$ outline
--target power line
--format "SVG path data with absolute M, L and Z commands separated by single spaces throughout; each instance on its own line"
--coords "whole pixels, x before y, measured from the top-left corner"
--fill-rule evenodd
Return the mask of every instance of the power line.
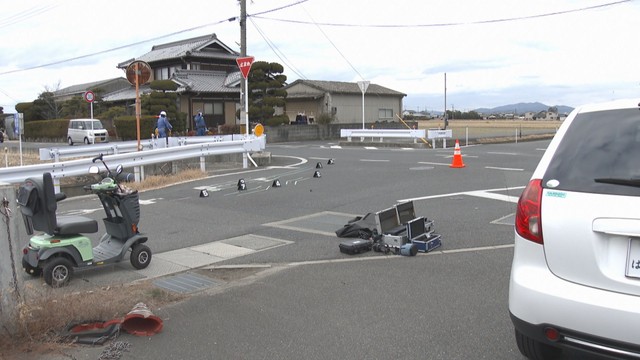
M 229 22 L 237 20 L 237 17 L 232 17 L 230 18 L 185 29 L 164 35 L 148 39 L 125 45 L 80 56 L 29 67 L 0 72 L 0 76 L 37 69 L 74 61 L 123 49 L 155 41 L 180 34 L 220 24 L 220 23 Z M 273 12 L 304 3 L 309 0 L 300 0 L 300 1 L 269 10 L 258 13 L 256 15 L 264 14 Z M 25 16 L 33 13 L 33 16 L 39 13 L 50 10 L 52 7 L 47 8 L 42 8 L 28 11 L 23 15 Z M 22 13 L 16 15 L 21 15 Z
M 268 46 L 271 48 L 275 55 L 297 75 L 301 78 L 306 79 L 306 78 L 290 61 L 286 56 L 266 35 L 260 28 L 253 20 L 254 19 L 250 18 L 249 19 L 263 39 L 264 39 Z
M 312 16 L 308 13 L 304 7 L 302 7 L 305 12 L 309 17 L 314 22 L 316 26 L 324 36 L 334 48 L 340 55 L 349 65 L 354 71 L 363 81 L 365 79 L 364 78 L 351 62 L 347 59 L 344 55 L 333 42 L 322 29 L 315 21 Z
M 339 27 L 351 27 L 374 28 L 415 28 L 438 27 L 447 27 L 467 25 L 478 25 L 494 23 L 509 22 L 533 19 L 586 11 L 601 8 L 619 5 L 625 3 L 633 1 L 634 0 L 622 0 L 613 2 L 575 9 L 532 15 L 518 17 L 494 19 L 465 22 L 436 23 L 426 24 L 370 24 L 372 25 L 360 24 L 332 23 L 320 23 L 286 19 L 278 19 L 269 17 L 259 16 L 260 14 L 250 15 L 261 19 L 282 22 L 310 25 L 316 25 Z
M 26 20 L 31 17 L 36 16 L 49 11 L 58 6 L 58 5 L 51 4 L 49 5 L 45 5 L 35 6 L 29 9 L 7 16 L 6 18 L 0 19 L 0 29 Z
M 0 76 L 15 73 L 42 68 L 82 59 L 115 51 L 130 47 L 131 47 L 158 40 L 180 34 L 219 24 L 230 20 L 232 19 L 227 19 L 178 31 L 168 34 L 121 46 L 97 52 L 57 61 L 25 68 L 12 70 L 3 72 L 0 72 Z

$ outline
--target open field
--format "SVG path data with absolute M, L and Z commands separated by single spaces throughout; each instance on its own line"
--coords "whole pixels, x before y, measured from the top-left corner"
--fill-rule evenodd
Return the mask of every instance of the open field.
M 453 138 L 462 140 L 468 139 L 472 142 L 479 143 L 514 140 L 517 134 L 519 139 L 547 137 L 552 137 L 563 122 L 558 121 L 542 121 L 508 120 L 450 120 L 448 128 L 452 130 Z M 418 120 L 419 129 L 441 129 L 444 125 L 442 120 Z

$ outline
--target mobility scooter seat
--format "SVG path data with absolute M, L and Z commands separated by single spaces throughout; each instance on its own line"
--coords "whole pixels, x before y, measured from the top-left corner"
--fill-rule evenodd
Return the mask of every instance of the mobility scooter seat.
M 82 233 L 94 233 L 98 231 L 98 224 L 96 220 L 81 216 L 56 216 L 57 205 L 57 201 L 65 198 L 65 196 L 54 193 L 53 179 L 50 173 L 44 173 L 42 179 L 36 178 L 29 178 L 20 186 L 18 194 L 18 200 L 25 225 L 28 234 L 33 234 L 35 229 L 50 235 L 72 235 Z

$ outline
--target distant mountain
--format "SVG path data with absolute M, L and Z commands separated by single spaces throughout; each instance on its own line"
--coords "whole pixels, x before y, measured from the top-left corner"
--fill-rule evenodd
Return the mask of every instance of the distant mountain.
M 506 105 L 501 106 L 492 108 L 483 108 L 475 109 L 474 111 L 484 114 L 513 113 L 516 114 L 522 114 L 526 112 L 534 112 L 547 111 L 551 106 L 546 105 L 539 102 L 533 103 L 521 103 Z M 570 113 L 573 109 L 572 107 L 561 105 L 555 105 L 557 108 L 560 114 L 566 113 Z

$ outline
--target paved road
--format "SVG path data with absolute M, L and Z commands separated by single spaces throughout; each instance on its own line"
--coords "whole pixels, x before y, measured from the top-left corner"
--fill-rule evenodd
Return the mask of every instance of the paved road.
M 384 359 L 521 359 L 516 347 L 507 308 L 508 280 L 512 254 L 514 205 L 549 141 L 463 147 L 465 169 L 450 169 L 452 150 L 345 147 L 323 142 L 267 145 L 273 156 L 272 168 L 231 173 L 142 193 L 142 231 L 148 233 L 155 256 L 149 269 L 134 272 L 128 264 L 118 265 L 113 271 L 80 273 L 70 284 L 78 289 L 146 278 L 168 278 L 167 269 L 172 265 L 197 275 L 196 264 L 270 266 L 267 270 L 239 282 L 214 286 L 194 294 L 189 300 L 155 312 L 164 319 L 164 332 L 148 338 L 123 335 L 119 338 L 132 344 L 124 358 L 227 359 L 338 359 L 351 358 Z M 378 211 L 406 199 L 414 199 L 417 214 L 434 219 L 436 231 L 443 235 L 443 247 L 436 252 L 415 257 L 387 256 L 372 252 L 352 257 L 338 252 L 339 238 L 331 234 L 353 216 Z M 60 203 L 62 213 L 83 213 L 100 219 L 99 203 L 89 197 Z M 97 359 L 102 348 L 82 348 L 71 353 L 77 359 Z M 249 189 L 240 192 L 235 185 L 241 177 Z M 270 187 L 276 178 L 283 184 L 280 188 Z M 210 197 L 198 197 L 202 189 L 208 190 Z M 327 159 L 335 159 L 335 165 L 327 165 Z M 312 177 L 319 170 L 321 177 Z

